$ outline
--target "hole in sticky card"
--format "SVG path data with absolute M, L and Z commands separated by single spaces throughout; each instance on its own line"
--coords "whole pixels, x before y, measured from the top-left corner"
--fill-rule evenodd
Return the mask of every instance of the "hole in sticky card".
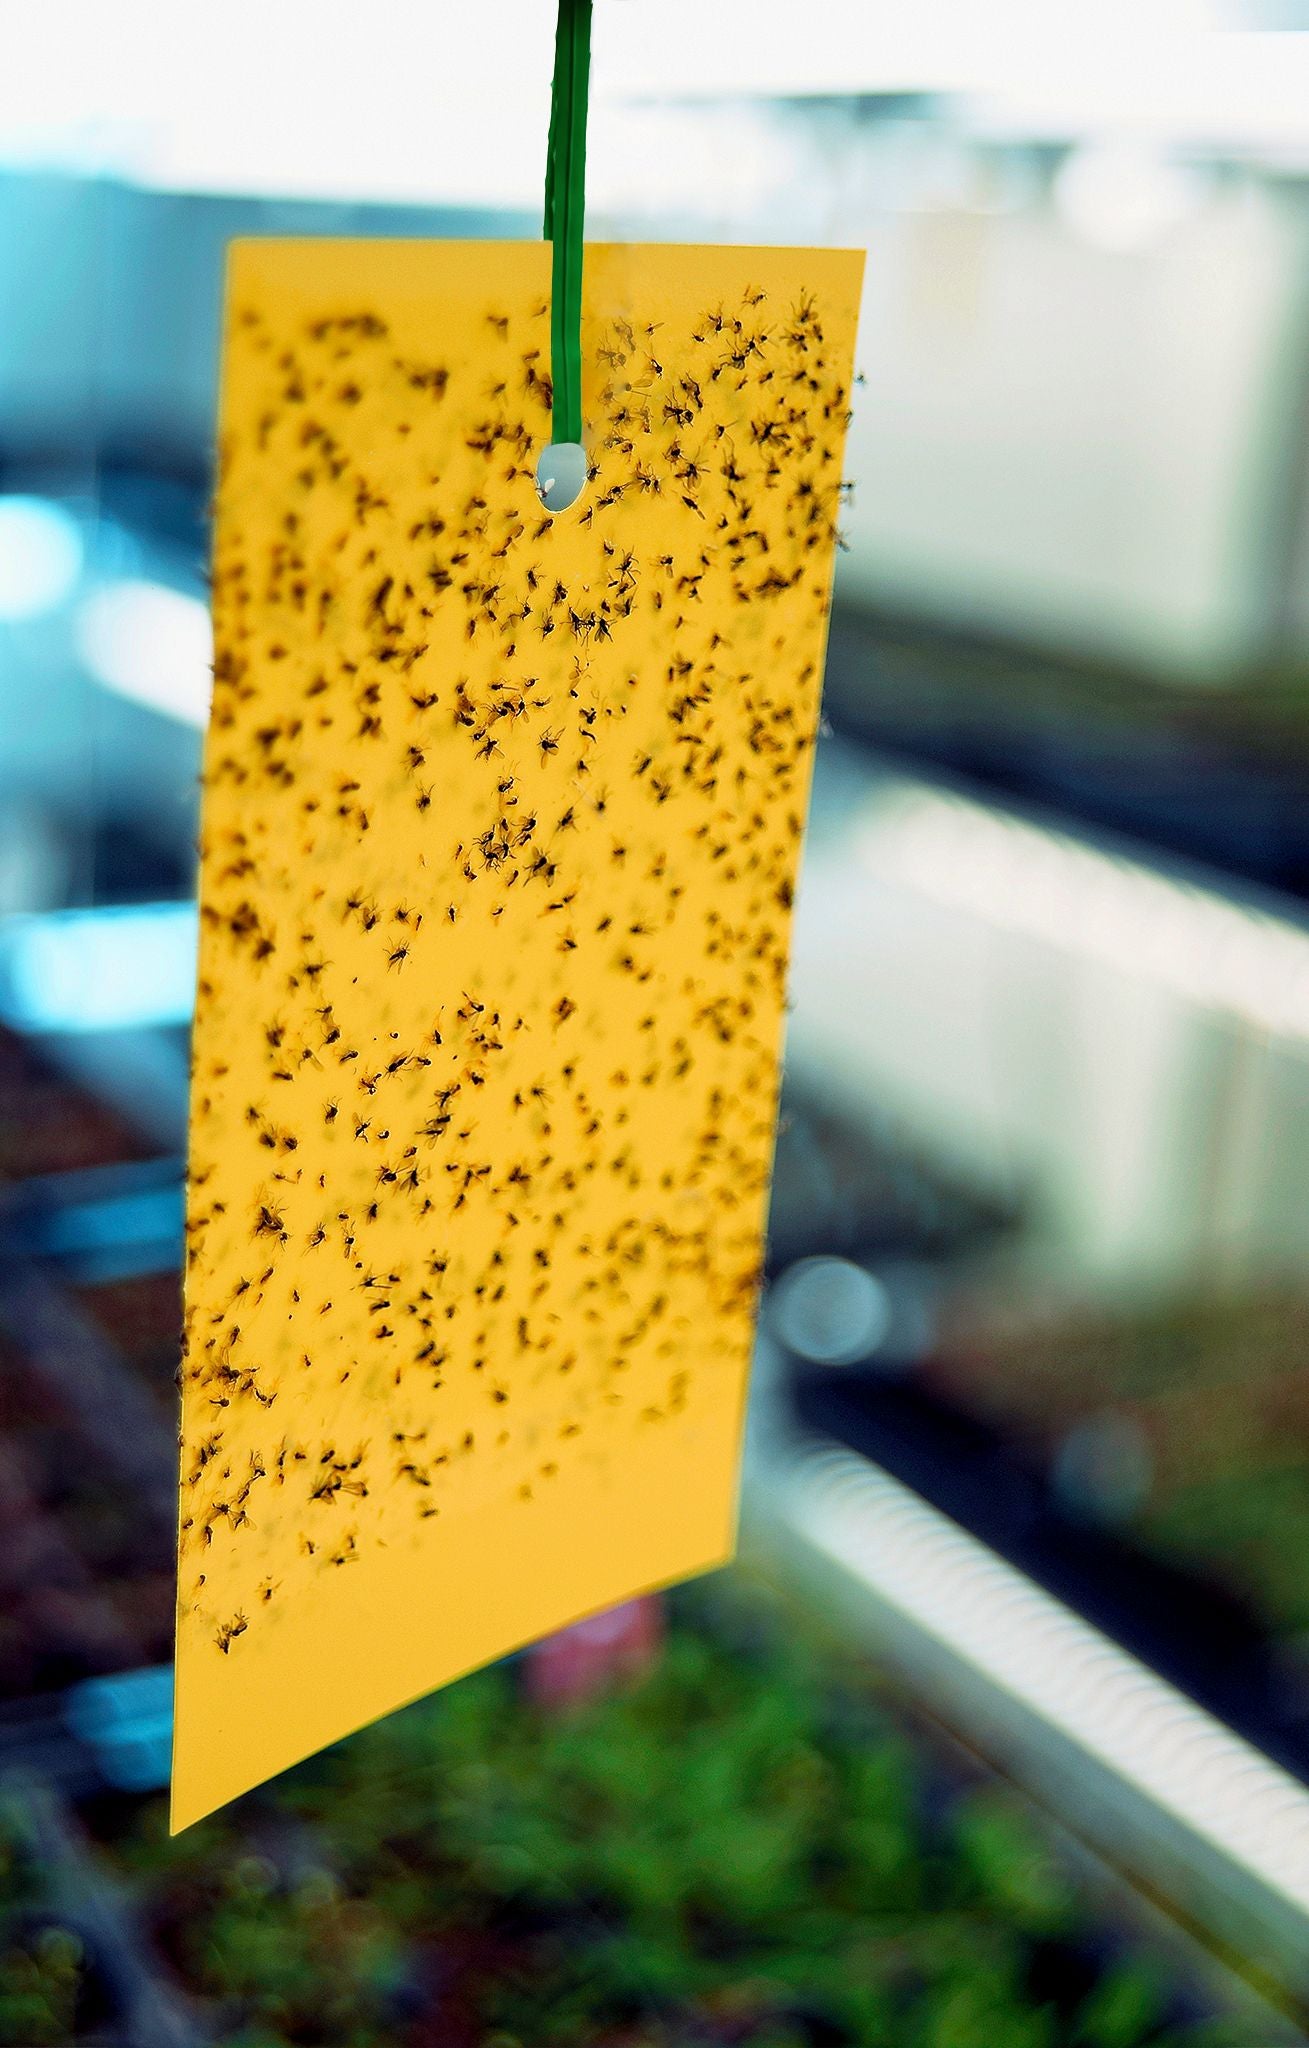
M 551 512 L 561 512 L 572 506 L 580 496 L 587 482 L 588 464 L 585 448 L 577 442 L 551 443 L 542 451 L 537 465 L 536 476 L 537 489 L 545 508 Z

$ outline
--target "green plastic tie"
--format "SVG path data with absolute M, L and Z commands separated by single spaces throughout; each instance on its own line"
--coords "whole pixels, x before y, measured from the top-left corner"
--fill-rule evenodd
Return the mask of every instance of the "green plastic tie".
M 553 244 L 551 326 L 552 434 L 554 443 L 580 443 L 582 439 L 581 376 L 581 318 L 584 241 L 584 191 L 592 0 L 559 0 L 545 188 L 544 235 Z

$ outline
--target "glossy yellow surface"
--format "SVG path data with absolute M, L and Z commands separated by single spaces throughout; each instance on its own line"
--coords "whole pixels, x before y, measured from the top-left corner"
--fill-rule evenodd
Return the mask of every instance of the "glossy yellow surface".
M 217 677 L 207 755 L 189 1197 L 173 1817 L 179 1827 L 375 1716 L 587 1612 L 726 1560 L 733 1547 L 738 1454 L 772 1145 L 789 926 L 817 710 L 862 257 L 838 252 L 591 247 L 583 334 L 591 482 L 575 507 L 550 517 L 533 481 L 549 426 L 547 245 L 272 242 L 238 244 L 231 259 L 214 566 Z

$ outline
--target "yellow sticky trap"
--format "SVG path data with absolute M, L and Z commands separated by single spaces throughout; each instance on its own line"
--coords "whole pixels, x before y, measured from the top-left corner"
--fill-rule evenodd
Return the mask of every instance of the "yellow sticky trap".
M 773 1134 L 789 925 L 815 732 L 862 257 L 842 252 L 590 247 L 583 334 L 592 476 L 575 507 L 549 516 L 534 483 L 549 428 L 547 244 L 242 243 L 232 253 L 214 566 L 215 694 L 207 752 L 188 1222 L 173 1821 L 178 1828 L 372 1718 L 591 1610 L 726 1561 L 733 1548 L 738 1454 Z

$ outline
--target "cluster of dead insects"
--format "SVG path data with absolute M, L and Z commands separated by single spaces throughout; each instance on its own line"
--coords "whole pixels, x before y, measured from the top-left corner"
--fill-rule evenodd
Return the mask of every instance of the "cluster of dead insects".
M 774 310 L 753 290 L 672 338 L 658 323 L 615 322 L 603 338 L 590 492 L 575 526 L 589 550 L 581 577 L 552 569 L 551 525 L 525 492 L 549 413 L 542 307 L 518 318 L 491 308 L 477 370 L 414 359 L 377 310 L 316 317 L 288 336 L 241 316 L 267 395 L 247 436 L 226 441 L 215 564 L 215 708 L 208 762 L 196 1149 L 188 1233 L 188 1421 L 206 1423 L 183 1534 L 203 1552 L 252 1523 L 251 1491 L 288 1487 L 303 1526 L 396 1490 L 430 1518 L 461 1463 L 514 1446 L 506 1412 L 545 1368 L 579 1395 L 556 1416 L 556 1448 L 515 1479 L 521 1496 L 558 1477 L 560 1452 L 611 1406 L 665 1422 L 693 1398 L 695 1375 L 673 1369 L 692 1321 L 740 1315 L 752 1295 L 775 1093 L 775 1050 L 847 400 L 811 299 Z M 442 932 L 494 923 L 510 948 L 539 924 L 557 964 L 512 1001 L 447 987 Z M 305 1374 L 318 1400 L 361 1369 L 400 1427 L 379 1431 L 346 1462 L 306 1426 Z M 637 1003 L 620 1058 L 596 1067 L 597 1020 L 579 996 L 592 963 Z M 394 439 L 448 447 L 413 506 L 375 471 L 380 419 Z M 384 840 L 398 800 L 420 821 L 427 868 L 398 901 Z M 655 1098 L 680 1135 L 675 1162 L 653 1170 L 627 1135 L 637 1094 Z M 226 1041 L 239 1028 L 264 1044 L 262 1087 L 238 1103 L 229 1084 Z M 442 1431 L 442 1395 L 454 1382 L 484 1387 L 485 1423 Z M 333 1351 L 333 1322 L 362 1299 L 367 1346 L 387 1368 Z M 333 1542 L 302 1536 L 315 1567 L 358 1556 L 359 1524 Z M 600 1181 L 631 1213 L 597 1233 L 587 1191 Z M 267 1417 L 253 1449 L 228 1454 L 232 1413 Z M 335 965 L 343 932 L 365 947 L 366 971 L 344 979 Z M 491 1215 L 499 1240 L 472 1265 L 465 1228 Z M 291 1385 L 299 1433 L 280 1437 L 274 1403 Z M 449 485 L 461 448 L 483 466 L 481 483 Z M 676 928 L 678 973 L 656 943 Z M 268 476 L 290 482 L 272 515 Z M 657 549 L 638 515 L 657 507 Z M 626 655 L 655 642 L 661 666 Z

